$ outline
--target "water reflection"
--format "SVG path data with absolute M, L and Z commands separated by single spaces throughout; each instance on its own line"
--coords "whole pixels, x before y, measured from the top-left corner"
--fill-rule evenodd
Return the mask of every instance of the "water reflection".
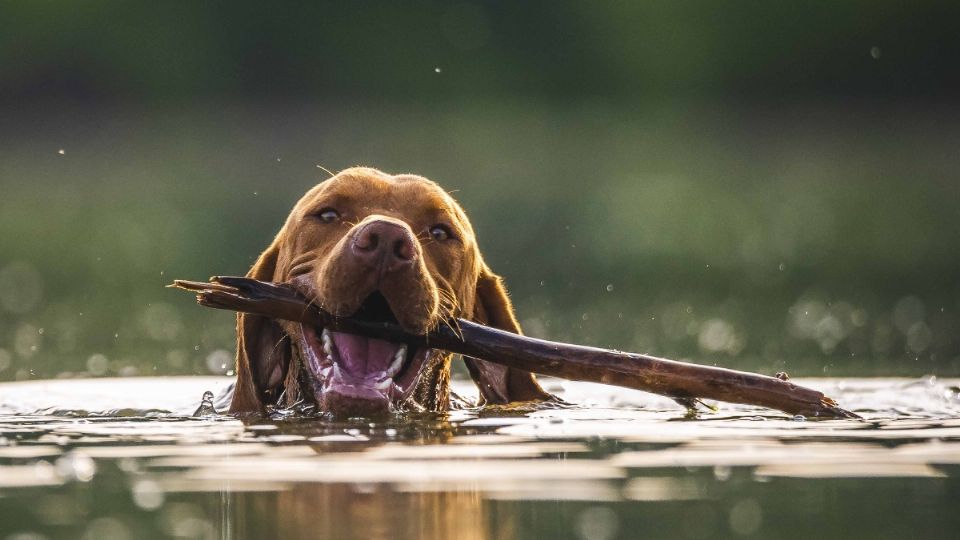
M 161 378 L 134 380 L 49 381 L 0 385 L 0 538 L 575 538 L 579 539 L 646 538 L 848 538 L 855 523 L 858 536 L 949 538 L 960 522 L 951 505 L 960 494 L 960 408 L 953 380 L 834 380 L 804 381 L 829 392 L 865 416 L 866 421 L 794 421 L 786 416 L 747 407 L 722 405 L 720 412 L 691 421 L 668 399 L 601 386 L 547 381 L 551 388 L 573 403 L 589 395 L 590 407 L 465 409 L 446 415 L 415 415 L 383 421 L 287 418 L 239 420 L 214 414 L 193 416 L 200 395 L 227 382 L 225 378 Z

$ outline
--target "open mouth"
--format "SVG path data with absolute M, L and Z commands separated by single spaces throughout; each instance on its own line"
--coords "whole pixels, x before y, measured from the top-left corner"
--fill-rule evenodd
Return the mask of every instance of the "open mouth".
M 419 378 L 430 352 L 428 348 L 339 332 L 324 328 L 314 328 L 300 324 L 300 346 L 310 379 L 309 383 L 315 400 L 322 410 L 359 416 L 394 411 L 411 393 Z M 353 317 L 374 322 L 398 322 L 382 293 L 375 292 L 367 298 Z

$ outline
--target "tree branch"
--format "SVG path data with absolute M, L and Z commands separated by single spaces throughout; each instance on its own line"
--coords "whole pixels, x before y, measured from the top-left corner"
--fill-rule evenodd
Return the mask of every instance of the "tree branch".
M 209 283 L 178 280 L 170 286 L 197 293 L 198 304 L 214 308 L 252 313 L 272 318 L 297 321 L 338 331 L 437 348 L 540 374 L 572 380 L 594 382 L 636 389 L 671 397 L 685 404 L 698 398 L 767 407 L 796 415 L 824 418 L 860 418 L 856 414 L 841 408 L 836 402 L 818 391 L 793 384 L 784 375 L 776 377 L 669 360 L 646 355 L 548 341 L 514 334 L 460 319 L 451 321 L 451 325 L 441 325 L 424 337 L 408 334 L 397 325 L 336 317 L 319 309 L 290 287 L 241 277 L 213 277 Z

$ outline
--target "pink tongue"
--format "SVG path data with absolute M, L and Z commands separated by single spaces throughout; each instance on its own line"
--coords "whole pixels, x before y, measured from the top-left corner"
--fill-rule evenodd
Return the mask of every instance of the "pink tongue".
M 395 353 L 401 345 L 382 340 L 363 337 L 358 335 L 335 332 L 330 332 L 338 355 L 340 367 L 351 374 L 361 376 L 372 373 L 386 370 L 392 361 Z

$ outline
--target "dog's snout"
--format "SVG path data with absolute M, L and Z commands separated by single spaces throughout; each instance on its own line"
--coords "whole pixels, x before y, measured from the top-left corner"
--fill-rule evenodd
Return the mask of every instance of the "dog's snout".
M 394 272 L 406 266 L 412 265 L 418 255 L 414 244 L 415 240 L 409 228 L 401 224 L 383 220 L 375 220 L 362 225 L 360 230 L 355 233 L 351 247 L 352 253 L 366 265 L 371 268 L 381 267 L 384 273 Z

